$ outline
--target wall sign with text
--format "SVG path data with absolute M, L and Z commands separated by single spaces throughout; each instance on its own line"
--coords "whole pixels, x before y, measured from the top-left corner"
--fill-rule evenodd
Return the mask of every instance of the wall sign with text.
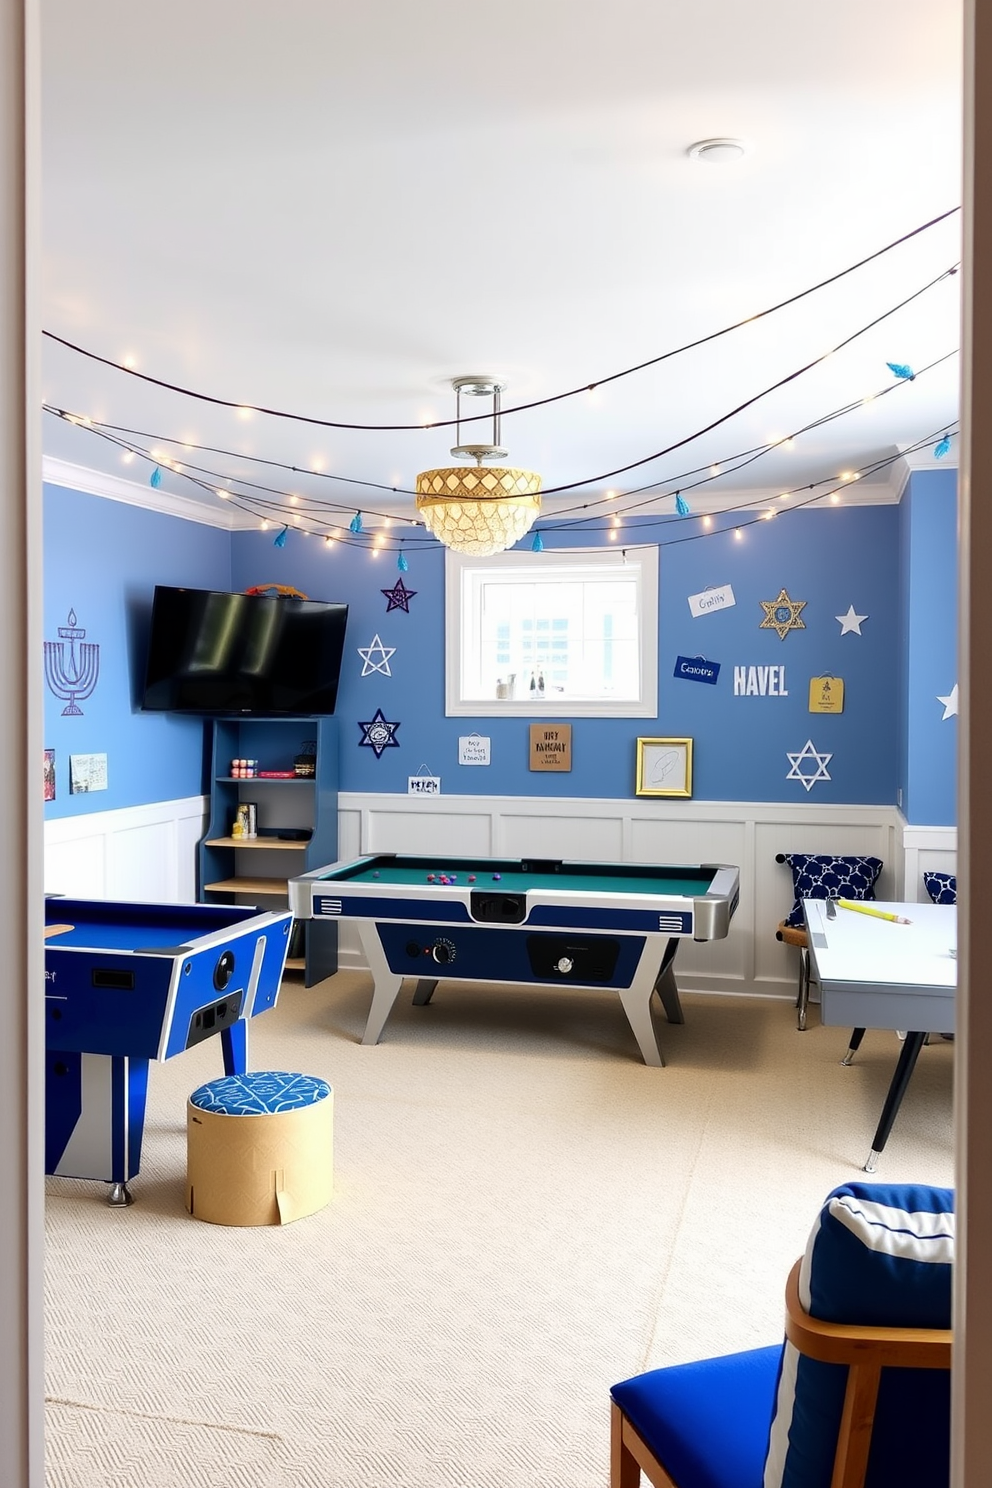
M 546 771 L 569 772 L 572 767 L 572 724 L 531 724 L 530 729 L 529 767 L 531 771 Z
M 736 601 L 731 584 L 707 589 L 699 593 L 687 596 L 690 612 L 695 619 L 736 605 Z
M 824 675 L 810 679 L 808 711 L 812 713 L 839 714 L 844 711 L 844 684 L 843 679 L 829 675 Z
M 785 665 L 772 665 L 764 666 L 734 666 L 734 696 L 784 697 L 788 696 Z
M 674 676 L 685 680 L 715 685 L 718 680 L 720 669 L 720 663 L 709 661 L 702 657 L 693 657 L 677 656 L 674 671 Z

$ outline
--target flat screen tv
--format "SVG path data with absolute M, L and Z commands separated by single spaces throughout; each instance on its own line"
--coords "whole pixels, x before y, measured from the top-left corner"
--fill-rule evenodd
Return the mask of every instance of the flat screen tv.
M 313 601 L 282 595 L 227 593 L 157 585 L 154 592 L 142 710 L 211 715 L 277 717 L 333 714 L 335 707 L 342 659 L 348 608 L 344 603 Z

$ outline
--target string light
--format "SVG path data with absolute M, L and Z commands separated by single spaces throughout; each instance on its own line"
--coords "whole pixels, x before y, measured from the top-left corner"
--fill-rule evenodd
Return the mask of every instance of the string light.
M 961 208 L 956 206 L 931 219 L 835 274 L 765 309 L 683 345 L 590 383 L 504 410 L 505 416 L 543 406 L 582 394 L 587 394 L 605 384 L 632 375 L 727 335 L 744 326 L 776 313 L 837 282 L 956 214 Z M 257 413 L 321 427 L 366 431 L 407 431 L 425 427 L 421 424 L 366 424 L 320 419 L 210 395 L 159 379 L 88 350 L 46 329 L 42 334 L 47 338 L 80 355 L 160 387 L 219 406 L 234 408 L 241 418 Z M 456 419 L 434 421 L 428 426 L 436 428 L 454 426 Z M 462 419 L 463 424 L 489 417 L 485 414 Z

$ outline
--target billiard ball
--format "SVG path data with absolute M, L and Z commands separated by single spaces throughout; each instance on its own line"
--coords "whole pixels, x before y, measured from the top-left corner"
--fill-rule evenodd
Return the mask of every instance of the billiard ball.
M 379 871 L 374 871 L 373 874 L 373 879 L 379 879 L 380 875 Z
M 432 884 L 435 880 L 435 876 L 432 872 L 427 875 L 427 882 Z
M 499 872 L 492 874 L 493 881 L 500 881 L 502 876 Z
M 472 883 L 476 882 L 476 875 L 472 874 L 468 874 L 468 883 Z

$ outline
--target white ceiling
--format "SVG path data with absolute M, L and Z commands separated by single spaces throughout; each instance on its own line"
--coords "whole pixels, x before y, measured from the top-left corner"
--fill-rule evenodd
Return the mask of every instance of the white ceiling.
M 505 407 L 600 381 L 800 293 L 960 202 L 960 15 L 957 0 L 833 0 L 820 6 L 780 0 L 506 0 L 499 6 L 335 0 L 174 0 L 167 8 L 106 0 L 47 0 L 43 8 L 43 322 L 46 330 L 159 379 L 230 401 L 343 422 L 412 424 L 453 416 L 452 376 L 491 372 L 508 382 Z M 920 368 L 958 347 L 958 276 L 944 281 L 816 368 L 677 452 L 615 478 L 602 475 L 686 438 L 836 345 L 957 262 L 961 219 L 956 215 L 838 283 L 732 334 L 598 390 L 503 419 L 509 462 L 538 469 L 546 487 L 585 482 L 562 506 L 646 484 L 689 485 L 686 470 L 731 458 L 894 383 L 887 360 Z M 135 443 L 167 452 L 166 437 L 409 489 L 419 468 L 450 463 L 448 430 L 348 433 L 217 407 L 143 382 L 46 341 L 42 395 L 60 409 L 145 432 Z M 957 414 L 957 357 L 689 498 L 696 509 L 833 478 L 933 435 Z M 410 498 L 172 448 L 230 490 L 240 477 L 373 512 L 411 512 Z M 146 484 L 150 468 L 81 428 L 45 416 L 46 454 Z M 685 152 L 695 140 L 724 135 L 746 139 L 750 152 L 732 166 L 694 162 Z M 168 471 L 159 492 L 222 503 Z

